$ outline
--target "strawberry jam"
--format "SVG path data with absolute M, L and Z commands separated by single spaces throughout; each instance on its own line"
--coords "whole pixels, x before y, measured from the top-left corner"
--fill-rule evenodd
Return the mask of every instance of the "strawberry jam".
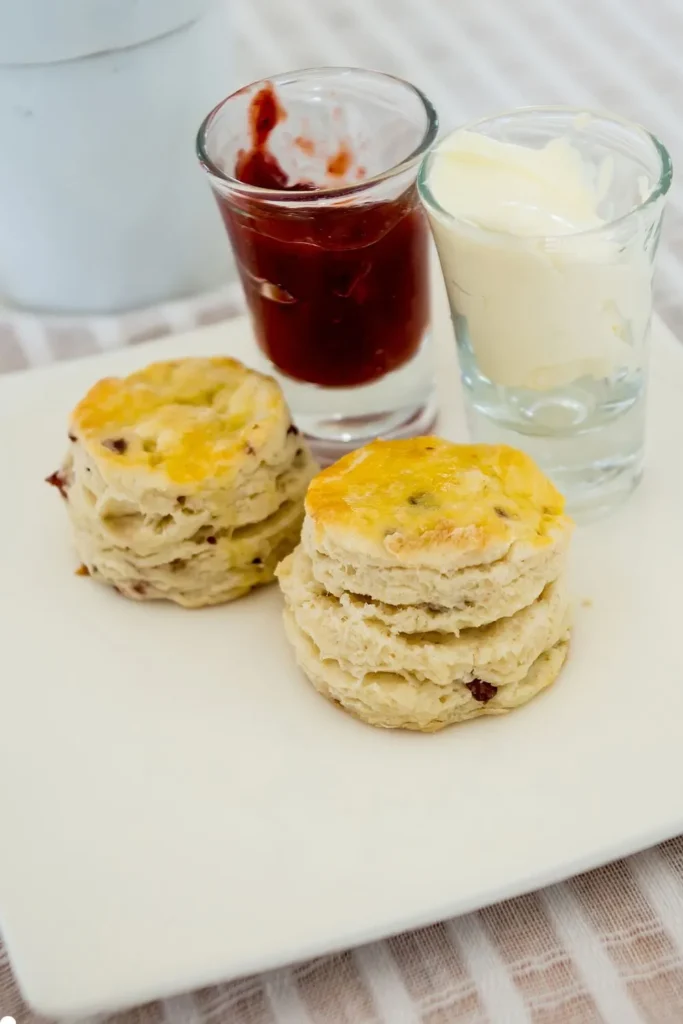
M 276 202 L 272 194 L 217 196 L 238 265 L 259 346 L 281 372 L 299 381 L 330 387 L 359 385 L 374 381 L 405 364 L 417 351 L 428 324 L 428 236 L 426 223 L 414 183 L 393 199 L 373 200 L 373 187 L 360 188 L 334 199 L 320 189 L 344 188 L 354 159 L 347 145 L 327 161 L 327 175 L 324 187 L 305 180 L 292 182 L 267 145 L 272 131 L 287 115 L 269 84 L 254 94 L 249 110 L 250 148 L 238 152 L 233 176 L 243 183 L 270 191 L 307 193 L 304 202 Z M 294 144 L 305 151 L 300 138 Z

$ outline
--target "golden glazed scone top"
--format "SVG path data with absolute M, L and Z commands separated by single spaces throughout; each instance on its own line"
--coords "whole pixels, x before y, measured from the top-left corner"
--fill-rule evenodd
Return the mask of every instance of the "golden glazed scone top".
M 412 439 L 374 442 L 348 455 L 316 476 L 310 485 L 306 499 L 306 509 L 315 541 L 328 552 L 330 545 L 397 564 L 438 565 L 443 557 L 448 564 L 444 568 L 490 561 L 501 557 L 517 541 L 534 548 L 552 544 L 573 525 L 564 512 L 564 499 L 527 454 L 505 446 L 459 445 L 432 436 Z
M 103 471 L 149 473 L 161 482 L 181 485 L 187 489 L 215 479 L 219 485 L 263 456 L 264 448 L 283 446 L 290 420 L 284 399 L 276 382 L 227 357 L 181 359 L 155 363 L 125 378 L 106 378 L 96 383 L 73 411 L 70 422 L 71 436 L 84 444 Z

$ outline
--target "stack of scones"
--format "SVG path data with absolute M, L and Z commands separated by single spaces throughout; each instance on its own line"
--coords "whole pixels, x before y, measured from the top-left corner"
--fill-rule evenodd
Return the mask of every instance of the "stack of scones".
M 309 486 L 301 543 L 276 571 L 285 600 L 285 627 L 300 665 L 317 690 L 364 721 L 380 727 L 431 731 L 481 715 L 502 714 L 524 704 L 555 680 L 567 656 L 570 612 L 564 572 L 572 527 L 561 496 L 528 456 L 505 446 L 457 445 L 431 436 L 375 443 L 348 455 L 318 475 Z
M 120 593 L 137 600 L 166 599 L 187 607 L 212 605 L 238 598 L 254 587 L 272 581 L 277 563 L 298 543 L 303 515 L 303 496 L 316 468 L 298 428 L 294 427 L 278 383 L 230 358 L 190 358 L 157 363 L 126 378 L 109 378 L 98 382 L 74 409 L 69 424 L 69 448 L 62 467 L 48 479 L 65 497 L 83 573 L 115 587 Z

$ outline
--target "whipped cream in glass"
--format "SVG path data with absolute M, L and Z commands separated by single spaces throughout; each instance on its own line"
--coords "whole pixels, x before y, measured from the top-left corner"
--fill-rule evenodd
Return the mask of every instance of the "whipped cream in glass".
M 505 440 L 531 450 L 571 496 L 572 488 L 595 490 L 604 471 L 613 475 L 615 464 L 610 442 L 592 444 L 590 452 L 580 441 L 570 453 L 567 438 L 601 430 L 621 412 L 632 412 L 629 437 L 616 437 L 617 461 L 625 459 L 631 476 L 640 474 L 646 352 L 652 306 L 652 272 L 664 200 L 671 177 L 671 163 L 664 147 L 643 128 L 606 116 L 564 108 L 530 108 L 504 114 L 457 131 L 441 141 L 422 164 L 420 188 L 440 258 L 454 320 L 472 428 L 480 440 Z M 558 438 L 553 455 L 548 447 L 524 438 Z M 503 438 L 489 427 L 499 423 Z

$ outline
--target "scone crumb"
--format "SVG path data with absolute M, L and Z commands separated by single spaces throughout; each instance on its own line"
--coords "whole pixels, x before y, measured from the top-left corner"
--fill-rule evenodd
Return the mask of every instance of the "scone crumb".
M 87 566 L 83 562 L 75 571 L 75 575 L 82 577 L 90 577 L 90 572 Z

